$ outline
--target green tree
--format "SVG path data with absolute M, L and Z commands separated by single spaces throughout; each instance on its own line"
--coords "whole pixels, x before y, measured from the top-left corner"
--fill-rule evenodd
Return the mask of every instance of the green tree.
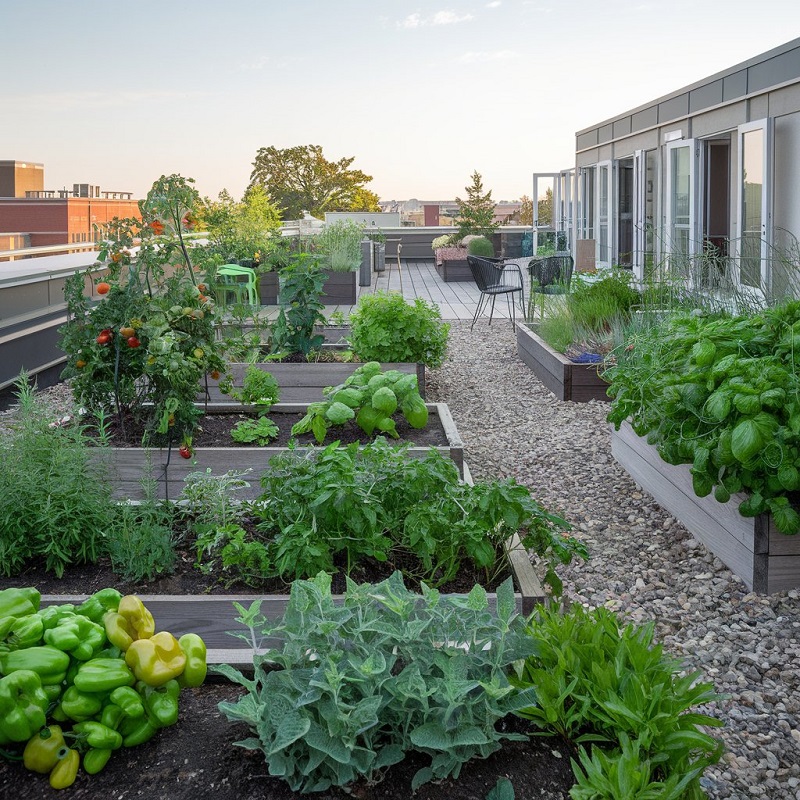
M 538 200 L 538 223 L 540 226 L 553 224 L 553 191 L 551 187 L 547 187 L 544 198 Z
M 340 211 L 363 210 L 365 199 L 377 202 L 377 196 L 363 188 L 373 177 L 359 170 L 349 169 L 355 157 L 343 158 L 337 161 L 328 161 L 323 155 L 321 145 L 306 145 L 282 149 L 274 147 L 260 148 L 253 163 L 250 186 L 261 185 L 277 205 L 283 209 L 283 219 L 299 219 L 304 211 L 321 218 L 325 211 Z
M 531 197 L 527 195 L 523 195 L 520 199 L 521 206 L 519 212 L 519 225 L 532 225 L 533 221 L 533 205 Z
M 475 170 L 472 175 L 472 183 L 465 187 L 467 194 L 467 199 L 463 200 L 457 197 L 456 202 L 459 208 L 457 238 L 462 239 L 468 235 L 481 235 L 489 237 L 499 227 L 499 223 L 493 221 L 495 204 L 491 197 L 491 190 L 485 193 L 481 175 Z

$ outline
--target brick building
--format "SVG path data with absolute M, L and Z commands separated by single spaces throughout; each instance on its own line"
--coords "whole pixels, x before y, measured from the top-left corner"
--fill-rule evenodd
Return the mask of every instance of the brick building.
M 88 184 L 74 184 L 72 190 L 44 190 L 44 165 L 30 162 L 0 161 L 0 242 L 22 242 L 29 247 L 86 242 L 95 240 L 94 225 L 102 225 L 117 217 L 140 217 L 138 203 L 129 192 L 117 192 L 101 191 L 99 186 Z

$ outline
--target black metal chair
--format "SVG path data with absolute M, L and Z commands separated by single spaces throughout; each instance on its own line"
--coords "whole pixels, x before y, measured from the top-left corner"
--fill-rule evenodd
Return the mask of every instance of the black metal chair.
M 532 311 L 535 305 L 535 294 L 549 295 L 568 294 L 574 266 L 574 260 L 570 254 L 559 254 L 544 257 L 535 257 L 528 263 L 528 269 L 531 280 L 530 287 L 529 307 Z
M 525 303 L 522 274 L 518 264 L 504 264 L 502 259 L 490 259 L 476 256 L 468 255 L 467 261 L 474 280 L 481 294 L 472 322 L 471 330 L 491 297 L 489 324 L 492 320 L 496 297 L 501 294 L 505 294 L 509 308 L 509 314 L 513 327 L 515 320 L 515 306 L 512 294 L 517 293 L 523 316 L 525 319 Z

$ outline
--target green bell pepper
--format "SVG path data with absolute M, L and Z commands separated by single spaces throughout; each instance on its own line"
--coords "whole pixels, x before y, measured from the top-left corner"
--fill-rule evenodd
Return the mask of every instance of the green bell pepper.
M 124 660 L 120 658 L 94 658 L 82 664 L 74 678 L 74 685 L 83 692 L 104 692 L 111 691 L 120 686 L 132 686 L 136 679 Z
M 126 716 L 134 718 L 141 717 L 144 713 L 144 708 L 142 696 L 133 687 L 127 686 L 122 686 L 114 690 L 110 696 L 110 702 L 120 707 Z
M 48 606 L 41 610 L 40 615 L 42 617 L 44 629 L 48 630 L 55 627 L 63 617 L 74 616 L 75 608 L 74 604 L 61 604 L 57 605 Z
M 174 725 L 178 718 L 178 703 L 180 691 L 180 686 L 177 680 L 173 679 L 160 687 L 153 687 L 141 681 L 137 682 L 136 689 L 142 697 L 147 716 L 151 724 L 158 728 Z
M 56 764 L 50 773 L 49 782 L 52 788 L 57 789 L 67 788 L 73 784 L 76 778 L 80 762 L 80 757 L 77 750 L 69 748 L 64 751 L 63 755 Z
M 186 658 L 186 664 L 183 672 L 178 679 L 181 686 L 193 688 L 202 685 L 207 675 L 206 645 L 200 636 L 194 633 L 186 633 L 177 640 Z
M 179 676 L 185 668 L 186 658 L 178 642 L 172 634 L 166 631 L 161 631 L 151 637 L 134 641 L 126 651 L 125 662 L 131 667 L 137 679 L 151 686 L 162 686 L 170 680 Z
M 28 770 L 43 774 L 49 773 L 58 761 L 59 750 L 65 745 L 62 729 L 57 725 L 51 725 L 48 727 L 44 727 L 29 739 L 23 752 L 23 764 Z
M 49 685 L 59 684 L 65 679 L 70 660 L 69 655 L 61 650 L 50 646 L 45 645 L 7 652 L 0 652 L 0 673 L 8 674 L 20 670 L 30 670 L 35 672 L 39 675 L 42 684 Z
M 20 617 L 6 617 L 0 620 L 0 649 L 21 649 L 37 645 L 41 642 L 43 631 L 43 622 L 40 613 L 35 613 Z
M 44 638 L 46 643 L 71 654 L 75 658 L 82 661 L 88 661 L 98 651 L 102 648 L 106 640 L 104 628 L 81 615 L 63 616 L 56 626 L 45 631 Z
M 17 670 L 0 679 L 0 744 L 28 741 L 33 735 L 46 725 L 46 714 L 49 703 L 48 697 L 42 689 L 40 676 L 31 670 Z
M 121 723 L 126 717 L 125 713 L 121 707 L 112 702 L 109 702 L 103 707 L 99 721 L 108 728 L 115 730 L 119 728 Z
M 65 690 L 61 699 L 61 706 L 63 713 L 72 720 L 80 722 L 90 719 L 100 712 L 103 706 L 103 702 L 104 698 L 102 694 L 95 694 L 81 691 L 77 686 L 71 685 Z
M 106 765 L 112 753 L 111 749 L 90 748 L 83 756 L 83 768 L 88 774 L 93 775 L 99 773 Z
M 147 716 L 137 719 L 124 717 L 120 725 L 120 732 L 123 737 L 123 743 L 124 747 L 135 747 L 148 741 L 154 736 L 157 731 L 157 727 L 153 725 Z
M 0 617 L 19 617 L 35 613 L 39 610 L 40 604 L 40 594 L 34 587 L 28 587 L 24 588 L 10 588 L 0 591 Z
M 96 592 L 92 595 L 75 609 L 75 613 L 87 617 L 95 623 L 102 624 L 103 616 L 109 611 L 117 611 L 122 596 L 120 592 L 113 588 L 106 588 Z
M 117 749 L 122 746 L 123 738 L 121 734 L 97 721 L 82 721 L 72 727 L 73 732 L 78 734 L 83 737 L 90 747 L 101 749 Z
M 51 704 L 59 702 L 65 687 L 61 684 L 43 684 L 42 688 L 49 700 Z

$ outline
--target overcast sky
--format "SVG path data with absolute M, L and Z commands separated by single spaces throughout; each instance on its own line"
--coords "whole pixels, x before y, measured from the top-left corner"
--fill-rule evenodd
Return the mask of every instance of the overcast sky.
M 574 133 L 800 36 L 800 1 L 791 0 L 675 0 L 669 3 L 604 0 L 466 0 L 445 3 L 368 0 L 207 0 L 122 3 L 117 0 L 0 0 L 0 158 L 44 162 L 46 188 L 57 189 L 81 181 L 143 197 L 157 176 L 176 172 L 195 179 L 200 193 L 213 197 L 224 187 L 238 198 L 246 187 L 258 148 L 319 144 L 329 160 L 355 156 L 353 166 L 374 177 L 369 187 L 383 199 L 449 199 L 462 193 L 474 169 L 481 173 L 495 200 L 512 200 L 531 193 L 531 173 L 556 171 L 574 164 Z

